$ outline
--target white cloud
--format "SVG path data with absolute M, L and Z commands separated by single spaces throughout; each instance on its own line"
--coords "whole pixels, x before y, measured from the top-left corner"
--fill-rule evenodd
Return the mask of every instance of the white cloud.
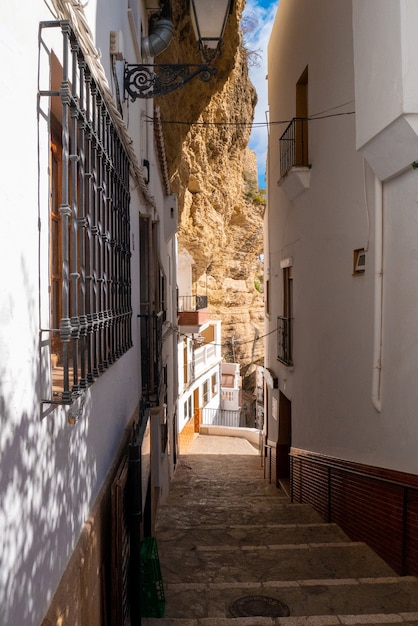
M 267 46 L 278 4 L 278 0 L 272 0 L 268 6 L 263 6 L 263 3 L 267 4 L 266 0 L 247 0 L 244 15 L 251 16 L 254 20 L 255 26 L 252 32 L 245 33 L 245 44 L 248 49 L 259 53 L 259 67 L 249 67 L 249 72 L 251 80 L 257 92 L 258 98 L 258 102 L 255 112 L 254 122 L 259 123 L 265 123 L 268 108 L 267 85 Z M 250 140 L 250 148 L 256 152 L 257 157 L 260 187 L 265 188 L 265 170 L 267 151 L 267 128 L 264 126 L 253 128 Z

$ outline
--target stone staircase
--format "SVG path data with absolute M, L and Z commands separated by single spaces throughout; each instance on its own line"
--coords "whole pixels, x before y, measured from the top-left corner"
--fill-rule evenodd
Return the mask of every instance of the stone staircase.
M 173 480 L 169 497 L 159 510 L 156 534 L 166 602 L 165 618 L 142 618 L 142 626 L 274 626 L 394 625 L 401 624 L 418 625 L 418 580 L 414 577 L 400 577 L 365 544 L 350 541 L 337 525 L 325 523 L 310 506 L 290 503 L 289 498 L 264 479 L 259 455 L 253 454 L 191 455 L 182 457 Z

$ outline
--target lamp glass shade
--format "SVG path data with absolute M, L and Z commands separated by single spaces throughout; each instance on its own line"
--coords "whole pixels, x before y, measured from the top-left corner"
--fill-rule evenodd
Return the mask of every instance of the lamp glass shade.
M 190 0 L 190 9 L 191 17 L 197 40 L 204 54 L 205 47 L 214 50 L 218 49 L 222 40 L 228 15 L 230 10 L 230 0 Z

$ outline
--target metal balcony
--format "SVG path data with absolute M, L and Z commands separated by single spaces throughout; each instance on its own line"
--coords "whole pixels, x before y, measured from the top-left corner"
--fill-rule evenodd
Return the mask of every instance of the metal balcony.
M 208 297 L 200 295 L 192 295 L 188 296 L 178 296 L 178 312 L 187 312 L 196 311 L 204 309 L 208 307 Z
M 308 167 L 308 122 L 306 118 L 293 118 L 280 138 L 280 173 L 281 177 L 285 176 L 293 167 Z
M 198 327 L 205 323 L 209 320 L 208 297 L 199 295 L 194 295 L 190 296 L 178 296 L 178 325 L 183 326 Z

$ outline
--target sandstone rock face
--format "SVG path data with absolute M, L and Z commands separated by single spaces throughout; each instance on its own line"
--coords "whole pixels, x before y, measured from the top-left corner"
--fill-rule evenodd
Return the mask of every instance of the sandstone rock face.
M 245 388 L 252 388 L 255 365 L 263 361 L 263 325 L 262 264 L 259 258 L 263 248 L 263 222 L 264 200 L 258 189 L 256 155 L 247 148 L 257 95 L 248 77 L 247 57 L 241 41 L 240 21 L 244 0 L 235 0 L 234 13 L 229 18 L 221 55 L 217 63 L 217 75 L 207 84 L 196 78 L 186 86 L 174 93 L 159 99 L 172 190 L 179 195 L 179 248 L 187 251 L 193 259 L 193 278 L 197 294 L 208 295 L 211 318 L 222 320 L 224 352 L 225 360 L 240 362 Z M 182 3 L 172 3 L 176 5 L 173 20 L 176 26 L 176 40 L 167 52 L 158 57 L 158 62 L 201 62 L 196 57 L 194 40 Z M 173 61 L 174 49 L 178 59 Z

